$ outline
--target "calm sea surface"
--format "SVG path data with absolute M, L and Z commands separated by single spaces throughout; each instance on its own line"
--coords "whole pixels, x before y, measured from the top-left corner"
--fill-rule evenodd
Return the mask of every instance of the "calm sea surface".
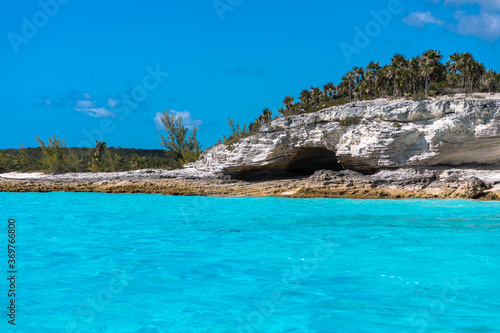
M 183 197 L 88 193 L 0 193 L 0 215 L 4 225 L 0 230 L 0 273 L 0 332 L 146 332 L 475 332 L 500 332 L 500 203 L 446 200 L 377 200 Z M 16 329 L 8 323 L 7 224 L 9 218 L 16 219 Z

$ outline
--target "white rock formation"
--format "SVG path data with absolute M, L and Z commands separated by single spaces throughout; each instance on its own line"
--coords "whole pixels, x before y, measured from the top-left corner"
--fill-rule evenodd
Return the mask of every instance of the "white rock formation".
M 393 101 L 381 100 L 357 102 L 312 113 L 277 119 L 262 127 L 260 133 L 242 139 L 231 147 L 220 144 L 206 150 L 198 161 L 189 166 L 201 171 L 235 173 L 259 170 L 312 171 L 322 169 L 351 169 L 367 173 L 372 173 L 379 169 L 390 167 L 445 165 L 485 164 L 492 165 L 500 162 L 500 98 L 453 98 L 415 102 L 400 100 Z M 357 116 L 362 119 L 358 125 L 340 126 L 339 121 Z

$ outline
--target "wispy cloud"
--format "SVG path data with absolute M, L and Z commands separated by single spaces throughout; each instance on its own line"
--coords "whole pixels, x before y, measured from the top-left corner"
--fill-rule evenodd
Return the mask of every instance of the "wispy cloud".
M 265 76 L 267 75 L 263 69 L 259 68 L 253 70 L 240 67 L 239 68 L 231 69 L 226 70 L 226 73 L 229 74 L 249 75 L 258 75 Z
M 84 109 L 87 108 L 93 108 L 95 107 L 95 103 L 93 101 L 87 100 L 77 100 L 76 103 L 76 108 Z
M 436 24 L 441 26 L 445 24 L 445 22 L 444 21 L 436 17 L 429 11 L 425 12 L 416 12 L 412 13 L 407 17 L 403 18 L 403 22 L 409 25 L 411 25 L 420 28 L 427 24 Z
M 107 102 L 108 106 L 109 106 L 113 108 L 117 106 L 118 104 L 117 100 L 112 98 L 108 98 L 108 104 Z
M 30 103 L 30 106 L 34 108 L 44 108 L 48 107 L 52 108 L 59 109 L 63 108 L 68 105 L 67 100 L 64 98 L 60 96 L 56 98 L 49 98 L 48 96 L 40 95 L 38 96 L 37 96 L 35 100 Z
M 403 19 L 404 23 L 420 28 L 427 24 L 436 24 L 440 26 L 444 26 L 451 31 L 457 34 L 465 36 L 473 36 L 492 43 L 500 38 L 500 0 L 445 0 L 442 2 L 444 6 L 455 6 L 453 19 L 448 23 L 439 18 L 435 17 L 431 12 L 416 12 Z M 441 3 L 441 0 L 431 0 L 435 3 Z M 479 6 L 479 12 L 477 9 Z
M 444 3 L 446 5 L 450 4 L 457 5 L 466 5 L 464 4 L 473 5 L 478 5 L 482 8 L 486 10 L 500 10 L 500 1 L 496 0 L 445 0 Z M 440 1 L 436 1 L 434 2 L 438 2 Z
M 80 109 L 75 107 L 75 111 L 84 113 L 91 117 L 96 117 L 100 118 L 105 117 L 116 117 L 115 113 L 103 107 L 95 108 L 82 108 Z
M 202 124 L 203 126 L 203 121 L 198 119 L 194 119 L 194 118 L 189 111 L 180 111 L 170 110 L 169 113 L 175 116 L 181 116 L 183 125 L 187 127 L 191 131 L 195 125 L 198 129 Z M 156 126 L 157 130 L 161 130 L 163 129 L 163 125 L 161 121 L 161 118 L 162 112 L 157 112 L 155 115 L 154 119 L 153 119 Z
M 46 95 L 38 95 L 30 104 L 31 108 L 46 109 L 62 109 L 73 110 L 77 112 L 85 114 L 91 117 L 114 117 L 125 112 L 124 110 L 146 111 L 150 109 L 150 104 L 146 101 L 136 101 L 131 98 L 130 92 L 125 92 L 115 95 L 96 96 L 85 91 L 72 90 L 69 92 L 61 92 L 55 97 L 50 97 Z
M 98 105 L 98 102 L 87 99 L 81 100 L 76 100 L 76 105 L 74 108 L 75 111 L 84 113 L 91 117 L 96 117 L 100 118 L 107 117 L 115 117 L 116 115 L 115 113 L 109 110 L 104 107 Z M 90 95 L 88 93 L 84 93 L 84 98 L 90 98 Z
M 456 32 L 461 35 L 468 36 L 474 36 L 489 42 L 494 42 L 500 38 L 500 14 L 493 12 L 486 12 L 484 11 L 475 15 L 469 15 L 459 10 L 454 16 L 457 21 L 456 26 Z

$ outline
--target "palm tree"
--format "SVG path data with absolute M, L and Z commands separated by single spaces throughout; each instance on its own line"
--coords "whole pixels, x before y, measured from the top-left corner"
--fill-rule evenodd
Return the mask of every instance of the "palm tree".
M 460 76 L 458 73 L 454 73 L 450 71 L 447 74 L 446 81 L 450 88 L 456 88 L 459 86 L 460 80 Z
M 451 73 L 455 74 L 459 73 L 461 74 L 458 75 L 462 77 L 463 87 L 464 90 L 466 88 L 467 74 L 467 64 L 473 58 L 471 54 L 465 52 L 461 53 L 455 52 L 454 54 L 450 55 L 450 60 L 447 64 L 449 69 Z
M 303 90 L 300 95 L 299 100 L 303 103 L 307 105 L 309 105 L 309 104 L 311 100 L 311 92 L 310 94 L 309 90 Z
M 432 83 L 432 77 L 434 73 L 438 67 L 438 62 L 441 60 L 442 56 L 439 51 L 432 50 L 428 50 L 423 53 L 421 60 L 421 75 L 423 76 L 425 83 L 425 93 L 426 99 L 428 96 L 428 90 Z
M 392 88 L 393 92 L 392 91 L 393 98 L 396 94 L 396 84 L 397 74 L 398 70 L 396 66 L 392 64 L 386 66 L 386 74 L 388 78 L 392 83 L 393 89 Z
M 366 70 L 362 67 L 354 67 L 343 76 L 341 82 L 336 86 L 331 82 L 324 85 L 322 89 L 311 86 L 310 90 L 303 90 L 298 99 L 302 103 L 294 105 L 295 99 L 291 96 L 285 96 L 283 103 L 286 109 L 281 108 L 278 112 L 285 114 L 292 109 L 296 112 L 302 112 L 315 110 L 319 107 L 310 108 L 316 104 L 324 105 L 328 100 L 332 100 L 336 97 L 349 97 L 349 101 L 359 98 L 369 98 L 375 96 L 405 96 L 411 92 L 414 95 L 425 90 L 425 98 L 429 96 L 429 89 L 446 88 L 459 88 L 463 80 L 463 88 L 472 92 L 476 89 L 486 89 L 490 92 L 497 90 L 500 85 L 500 74 L 491 70 L 487 71 L 484 65 L 476 61 L 470 53 L 465 52 L 452 54 L 449 61 L 445 64 L 441 63 L 442 56 L 438 50 L 427 50 L 420 56 L 407 59 L 402 54 L 395 54 L 392 58 L 390 64 L 381 67 L 379 62 L 371 62 L 367 65 Z M 271 111 L 267 109 L 252 125 L 252 128 L 261 123 L 265 123 L 271 119 Z
M 470 84 L 471 90 L 472 92 L 472 73 L 475 61 L 471 53 L 465 52 L 463 52 L 459 57 L 458 66 L 459 70 L 463 73 L 464 77 L 464 89 L 465 87 L 465 80 L 469 79 L 468 80 Z
M 337 88 L 337 97 L 338 97 L 342 96 L 343 98 L 346 94 L 347 88 L 347 80 L 345 76 L 343 77 L 342 78 L 342 82 L 339 83 L 336 88 Z
M 316 88 L 311 86 L 311 98 L 314 104 L 315 103 L 319 103 L 321 96 L 321 89 L 317 87 Z
M 406 89 L 405 88 L 407 85 L 408 78 L 410 77 L 410 73 L 409 70 L 404 69 L 400 71 L 398 76 L 396 80 L 396 86 L 397 86 L 399 91 L 403 91 L 402 92 L 403 97 L 406 93 Z
M 131 168 L 135 169 L 139 169 L 145 167 L 146 161 L 145 157 L 141 156 L 140 158 L 137 154 L 133 154 L 131 159 L 130 164 Z
M 393 96 L 396 96 L 396 91 L 398 80 L 399 73 L 403 70 L 405 70 L 407 66 L 406 65 L 407 61 L 405 57 L 403 55 L 399 54 L 395 54 L 392 59 L 391 61 L 390 68 L 390 72 L 392 77 L 393 83 Z
M 358 95 L 362 96 L 363 95 L 369 95 L 371 90 L 370 84 L 367 80 L 363 80 L 359 82 L 355 89 Z
M 92 160 L 89 162 L 89 166 L 92 171 L 102 171 L 103 163 L 103 159 L 102 157 L 104 152 L 106 148 L 108 148 L 107 144 L 102 140 L 96 140 L 95 151 L 92 155 L 90 150 L 89 154 Z
M 460 67 L 461 65 L 461 54 L 460 54 L 457 52 L 454 53 L 450 55 L 450 59 L 446 64 L 448 68 L 451 73 L 456 73 L 462 70 L 461 69 Z
M 353 71 L 355 76 L 355 80 L 356 80 L 355 84 L 358 85 L 360 81 L 362 81 L 364 78 L 364 69 L 361 67 L 353 67 Z
M 97 139 L 95 148 L 96 150 L 94 154 L 94 158 L 98 161 L 101 161 L 102 157 L 102 155 L 105 149 L 108 148 L 107 143 L 102 140 L 98 141 Z
M 370 90 L 369 94 L 371 94 L 375 89 L 375 84 L 377 80 L 378 73 L 381 69 L 380 62 L 375 62 L 371 61 L 366 68 L 366 74 L 365 74 L 370 86 Z
M 325 84 L 323 87 L 323 91 L 325 94 L 325 95 L 329 96 L 329 99 L 332 100 L 333 98 L 333 94 L 336 88 L 334 84 L 330 82 L 330 83 Z
M 471 66 L 471 93 L 472 95 L 474 83 L 474 79 L 477 79 L 477 81 L 484 75 L 486 70 L 484 64 L 474 61 L 474 62 Z
M 492 90 L 496 89 L 498 75 L 496 71 L 492 71 L 491 69 L 487 71 L 484 76 L 484 83 L 490 94 L 492 91 Z
M 421 62 L 420 57 L 414 57 L 409 61 L 408 65 L 409 75 L 411 79 L 412 87 L 412 93 L 415 94 L 416 92 L 416 81 L 419 77 L 420 65 Z
M 378 71 L 378 74 L 376 80 L 375 88 L 379 95 L 383 96 L 388 94 L 388 87 L 390 82 L 391 76 L 391 74 L 390 65 L 387 65 Z
M 281 116 L 285 116 L 284 117 L 289 115 L 288 109 L 284 109 L 283 107 L 280 107 L 278 110 L 279 113 L 283 115 Z
M 366 70 L 367 75 L 369 72 L 374 73 L 381 69 L 380 62 L 374 62 L 372 61 L 367 65 Z
M 464 88 L 466 80 L 468 80 L 470 85 L 470 93 L 474 92 L 473 91 L 474 85 L 474 80 L 480 78 L 484 74 L 485 70 L 484 65 L 477 62 L 474 58 L 471 53 L 465 52 L 459 55 L 453 54 L 450 58 L 454 60 L 452 64 L 453 68 L 461 72 L 464 76 Z
M 294 103 L 294 97 L 290 96 L 286 96 L 284 99 L 283 103 L 285 106 L 288 111 Z
M 272 118 L 272 111 L 270 109 L 266 108 L 265 108 L 262 113 L 261 118 L 262 116 L 262 123 L 265 123 L 271 120 Z
M 355 82 L 354 82 L 356 75 L 355 71 L 349 71 L 342 77 L 342 81 L 346 82 L 346 86 L 348 87 L 349 97 L 350 102 L 352 99 L 352 92 L 355 85 Z

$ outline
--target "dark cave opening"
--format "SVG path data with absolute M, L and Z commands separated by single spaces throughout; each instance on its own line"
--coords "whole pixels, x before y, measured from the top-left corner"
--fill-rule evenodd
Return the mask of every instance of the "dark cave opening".
M 291 160 L 285 170 L 285 171 L 297 174 L 313 174 L 315 171 L 324 169 L 327 170 L 340 171 L 344 169 L 338 160 L 334 152 L 325 148 L 315 147 L 295 147 L 296 154 L 295 157 Z

